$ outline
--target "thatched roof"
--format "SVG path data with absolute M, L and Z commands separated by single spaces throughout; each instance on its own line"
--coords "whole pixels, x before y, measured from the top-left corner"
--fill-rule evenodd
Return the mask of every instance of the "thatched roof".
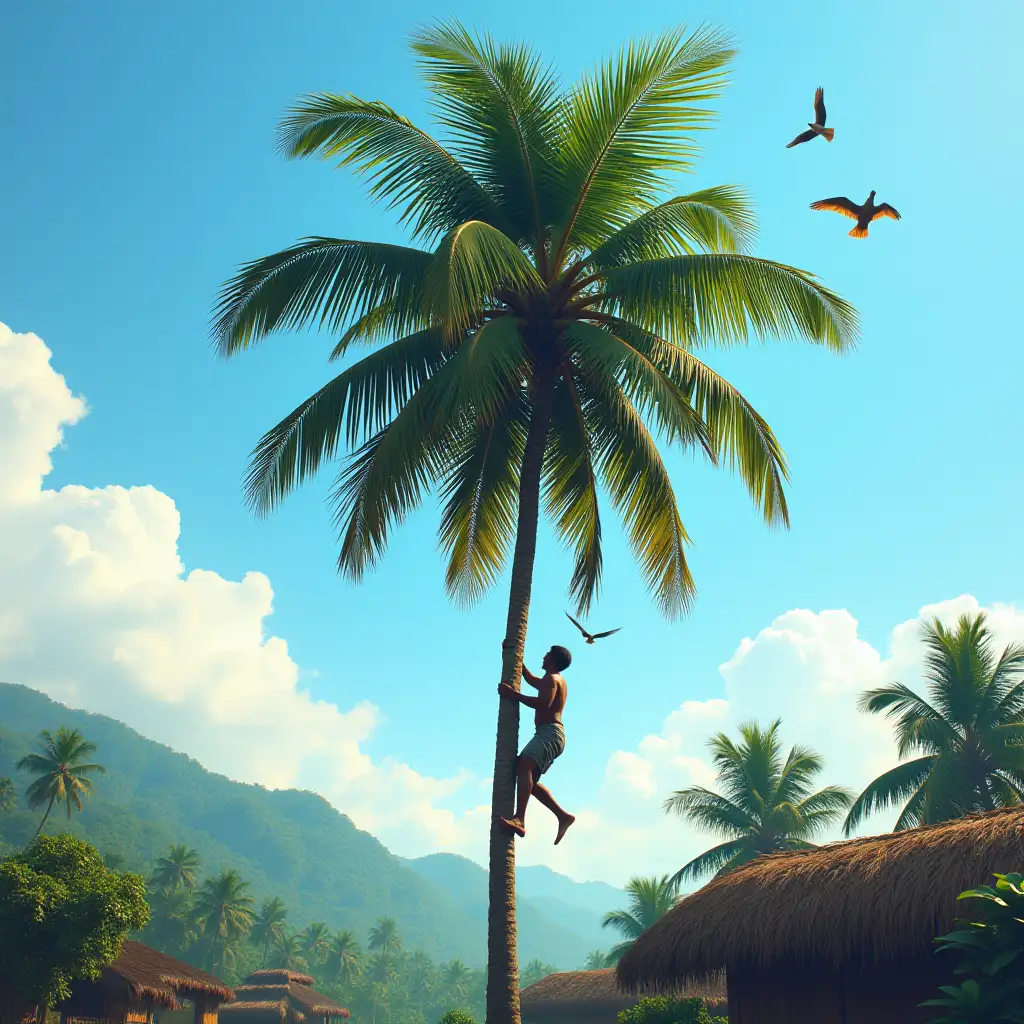
M 522 990 L 520 994 L 521 1010 L 524 1018 L 550 1020 L 561 1017 L 588 1014 L 599 1016 L 611 1016 L 633 1005 L 640 996 L 624 994 L 617 986 L 615 970 L 610 968 L 593 971 L 578 971 L 552 974 Z M 680 996 L 701 998 L 713 1008 L 726 1003 L 724 979 L 716 978 L 708 983 L 683 986 L 675 994 Z
M 287 970 L 262 970 L 250 974 L 242 985 L 236 988 L 236 1001 L 222 1006 L 219 1011 L 238 1022 L 274 1017 L 287 1018 L 300 1023 L 310 1016 L 339 1019 L 349 1018 L 349 1011 L 331 998 L 316 991 L 311 987 L 314 979 L 309 975 Z
M 957 912 L 957 895 L 969 888 L 990 881 L 992 873 L 1016 871 L 1024 867 L 1024 808 L 1015 807 L 902 832 L 832 844 L 819 849 L 766 856 L 711 882 L 684 899 L 638 940 L 618 965 L 618 983 L 629 991 L 639 987 L 661 989 L 741 964 L 762 968 L 785 963 L 840 965 L 928 960 L 934 955 L 933 937 L 949 932 Z
M 194 999 L 203 995 L 215 1003 L 234 998 L 234 992 L 215 976 L 137 942 L 124 941 L 119 957 L 101 969 L 101 983 L 106 987 L 125 991 L 134 1000 L 149 1001 L 169 1009 L 179 1009 L 178 997 Z

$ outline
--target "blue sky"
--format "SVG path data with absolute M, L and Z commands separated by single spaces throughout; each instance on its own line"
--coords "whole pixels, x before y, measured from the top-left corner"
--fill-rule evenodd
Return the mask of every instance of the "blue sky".
M 789 609 L 849 609 L 863 637 L 884 652 L 891 629 L 925 604 L 969 592 L 985 603 L 1023 600 L 1019 385 L 1024 364 L 1014 312 L 1024 200 L 1018 184 L 1023 145 L 1013 120 L 1024 77 L 1018 57 L 1024 18 L 1020 4 L 999 0 L 974 17 L 965 3 L 857 4 L 718 2 L 586 5 L 384 2 L 371 5 L 184 0 L 172 5 L 109 3 L 6 6 L 1 14 L 0 117 L 0 321 L 45 339 L 57 369 L 92 409 L 57 454 L 49 485 L 151 484 L 173 498 L 182 516 L 181 560 L 236 580 L 254 568 L 268 574 L 276 595 L 268 630 L 286 639 L 312 693 L 346 708 L 368 698 L 387 718 L 366 749 L 433 774 L 489 773 L 506 584 L 468 614 L 445 601 L 435 539 L 436 508 L 428 504 L 397 536 L 382 569 L 358 589 L 336 577 L 325 474 L 268 521 L 254 521 L 239 491 L 248 453 L 261 433 L 328 377 L 329 337 L 285 335 L 228 364 L 216 360 L 205 328 L 213 296 L 237 263 L 277 250 L 310 233 L 401 241 L 390 214 L 367 203 L 357 181 L 323 164 L 286 162 L 274 150 L 274 126 L 284 107 L 304 92 L 328 90 L 381 100 L 425 124 L 425 98 L 405 42 L 410 30 L 432 17 L 453 15 L 502 37 L 527 37 L 570 78 L 627 38 L 680 22 L 713 21 L 737 35 L 740 53 L 699 173 L 679 187 L 742 182 L 755 196 L 762 221 L 758 254 L 812 270 L 859 307 L 864 327 L 858 351 L 842 359 L 786 343 L 708 356 L 769 419 L 790 457 L 792 530 L 781 534 L 764 528 L 735 480 L 686 458 L 670 463 L 693 548 L 699 603 L 684 623 L 663 623 L 642 589 L 620 534 L 610 529 L 605 591 L 591 623 L 624 630 L 599 648 L 583 649 L 563 617 L 569 562 L 548 537 L 541 544 L 528 650 L 532 665 L 551 642 L 569 642 L 578 654 L 570 677 L 569 750 L 557 780 L 568 801 L 585 799 L 613 750 L 632 747 L 682 702 L 720 695 L 719 667 L 739 645 Z M 859 201 L 874 187 L 904 218 L 875 224 L 866 243 L 848 239 L 849 221 L 807 209 L 809 201 L 841 193 Z M 836 142 L 784 149 L 809 118 L 813 89 L 823 84 Z

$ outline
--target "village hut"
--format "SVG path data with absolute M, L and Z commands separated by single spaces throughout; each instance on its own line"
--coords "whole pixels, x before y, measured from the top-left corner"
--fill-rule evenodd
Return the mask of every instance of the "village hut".
M 220 1009 L 221 1024 L 323 1024 L 350 1017 L 349 1011 L 327 996 L 315 991 L 312 987 L 314 980 L 310 975 L 284 969 L 267 969 L 251 973 L 235 991 L 235 1001 L 223 1005 Z
M 615 970 L 609 969 L 551 974 L 520 991 L 520 1006 L 524 1024 L 616 1024 L 619 1012 L 634 1005 L 643 994 L 626 994 L 617 986 Z M 690 983 L 679 987 L 672 994 L 678 997 L 698 997 L 704 1000 L 712 1014 L 725 1013 L 726 993 L 723 978 L 717 977 L 697 983 Z
M 215 976 L 137 942 L 125 941 L 118 957 L 111 963 L 103 967 L 99 978 L 91 981 L 77 980 L 73 982 L 71 996 L 57 1006 L 63 1024 L 97 1024 L 102 1021 L 111 1024 L 152 1024 L 156 1015 L 168 1011 L 177 1011 L 195 1024 L 216 1024 L 218 1005 L 235 997 L 233 991 Z M 191 1004 L 191 1013 L 185 1014 L 187 1004 Z
M 726 970 L 730 1024 L 917 1024 L 935 1015 L 918 1004 L 939 995 L 938 986 L 951 983 L 953 963 L 935 949 L 934 938 L 949 932 L 964 904 L 957 905 L 957 895 L 969 888 L 990 882 L 992 875 L 1024 868 L 1024 809 L 1016 807 L 882 836 L 836 843 L 813 850 L 767 855 L 713 881 L 685 899 L 640 937 L 618 966 L 618 984 L 629 992 L 642 987 L 664 990 Z

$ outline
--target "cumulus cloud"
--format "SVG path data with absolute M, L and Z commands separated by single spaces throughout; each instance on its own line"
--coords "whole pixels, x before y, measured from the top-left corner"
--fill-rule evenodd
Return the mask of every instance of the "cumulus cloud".
M 457 816 L 443 805 L 470 781 L 467 772 L 445 780 L 424 776 L 398 760 L 373 761 L 361 750 L 381 719 L 377 707 L 365 702 L 346 710 L 311 697 L 284 640 L 264 632 L 274 596 L 267 576 L 253 571 L 237 582 L 199 567 L 186 572 L 177 552 L 181 520 L 172 498 L 151 487 L 45 488 L 52 452 L 88 409 L 51 364 L 50 350 L 35 334 L 19 334 L 0 323 L 0 558 L 0 676 L 36 688 L 69 705 L 116 717 L 147 736 L 190 754 L 212 770 L 272 787 L 314 786 L 364 828 L 400 845 L 405 853 L 462 845 L 462 833 L 479 815 Z
M 631 874 L 669 874 L 719 840 L 666 816 L 661 807 L 672 791 L 696 785 L 714 788 L 714 772 L 707 754 L 706 741 L 720 730 L 734 735 L 741 721 L 782 719 L 784 742 L 810 745 L 826 758 L 821 784 L 842 784 L 858 792 L 873 778 L 897 762 L 889 721 L 857 712 L 857 696 L 865 690 L 897 680 L 922 687 L 920 630 L 923 623 L 936 617 L 950 625 L 963 613 L 983 610 L 976 598 L 966 595 L 921 608 L 918 614 L 893 628 L 887 653 L 883 654 L 859 637 L 857 620 L 846 610 L 788 610 L 755 637 L 743 639 L 730 659 L 719 667 L 725 696 L 703 701 L 688 701 L 668 715 L 659 732 L 647 735 L 633 751 L 617 751 L 608 760 L 605 777 L 595 805 L 579 823 L 575 843 L 555 850 L 551 864 L 578 877 L 600 877 L 621 884 Z M 996 643 L 1024 642 L 1024 611 L 1008 604 L 985 608 Z M 870 818 L 861 833 L 886 831 L 895 822 L 896 813 Z M 826 838 L 840 838 L 837 830 Z
M 55 369 L 43 340 L 0 328 L 0 677 L 27 684 L 73 706 L 107 714 L 235 779 L 277 787 L 313 788 L 404 856 L 451 849 L 485 863 L 490 782 L 464 771 L 448 778 L 434 778 L 393 757 L 373 761 L 363 750 L 382 716 L 368 701 L 347 709 L 311 696 L 284 640 L 265 630 L 274 603 L 271 582 L 259 571 L 233 582 L 208 569 L 186 569 L 177 553 L 181 521 L 172 498 L 151 487 L 45 487 L 53 451 L 88 409 Z M 855 711 L 860 692 L 897 678 L 913 685 L 920 677 L 919 623 L 936 615 L 947 621 L 981 606 L 967 595 L 922 608 L 917 615 L 893 628 L 886 652 L 878 651 L 858 635 L 858 622 L 847 610 L 789 610 L 752 638 L 744 638 L 721 668 L 715 697 L 683 703 L 633 749 L 612 752 L 592 806 L 579 810 L 573 841 L 552 847 L 553 822 L 541 813 L 530 824 L 540 835 L 520 851 L 524 863 L 543 862 L 576 878 L 622 883 L 632 874 L 670 873 L 713 841 L 663 814 L 662 803 L 674 789 L 716 783 L 705 742 L 716 731 L 734 732 L 740 721 L 782 719 L 785 741 L 813 744 L 826 758 L 825 781 L 857 789 L 894 762 L 890 725 Z M 987 609 L 999 643 L 1024 639 L 1024 612 L 1006 604 Z M 868 824 L 878 831 L 892 822 L 878 818 Z

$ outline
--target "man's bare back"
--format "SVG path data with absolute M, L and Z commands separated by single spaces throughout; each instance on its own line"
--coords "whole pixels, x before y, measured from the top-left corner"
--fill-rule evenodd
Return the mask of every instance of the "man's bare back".
M 544 676 L 537 677 L 524 667 L 523 672 L 524 679 L 538 690 L 538 702 L 535 712 L 535 727 L 552 723 L 562 724 L 562 714 L 567 698 L 567 685 L 562 674 L 555 672 L 546 672 Z

